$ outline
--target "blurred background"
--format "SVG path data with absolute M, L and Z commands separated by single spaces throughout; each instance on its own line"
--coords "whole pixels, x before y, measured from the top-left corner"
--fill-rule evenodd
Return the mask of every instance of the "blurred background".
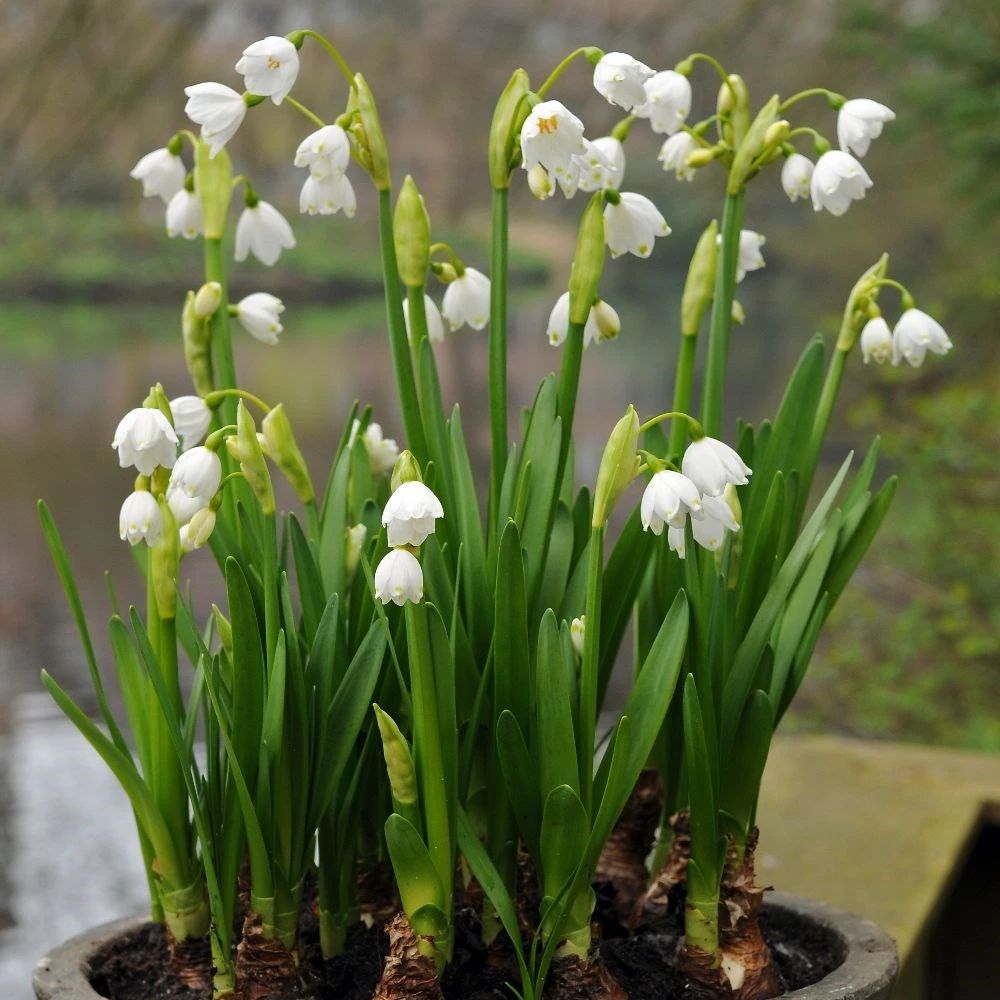
M 786 201 L 774 168 L 752 184 L 746 226 L 766 234 L 766 268 L 739 286 L 747 323 L 734 332 L 726 418 L 757 420 L 774 413 L 786 377 L 811 333 L 834 336 L 846 295 L 859 273 L 888 249 L 894 272 L 949 331 L 956 350 L 915 370 L 866 368 L 853 356 L 824 459 L 831 464 L 881 434 L 884 474 L 900 473 L 902 484 L 883 531 L 834 614 L 785 728 L 1000 750 L 996 428 L 999 424 L 997 345 L 1000 116 L 1000 12 L 991 0 L 885 0 L 832 4 L 824 0 L 727 0 L 709 5 L 663 0 L 466 3 L 448 0 L 306 0 L 35 0 L 0 9 L 0 508 L 0 995 L 24 999 L 32 963 L 45 946 L 91 923 L 143 907 L 143 886 L 126 802 L 80 737 L 55 717 L 37 683 L 43 666 L 89 705 L 85 664 L 38 526 L 35 500 L 45 497 L 67 542 L 100 652 L 107 609 L 103 573 L 109 569 L 125 596 L 134 577 L 127 547 L 117 540 L 117 510 L 131 483 L 109 447 L 117 420 L 159 379 L 172 396 L 190 391 L 178 340 L 182 293 L 201 282 L 199 245 L 166 238 L 159 199 L 144 200 L 128 173 L 138 158 L 185 125 L 183 86 L 206 79 L 241 86 L 232 67 L 246 43 L 308 25 L 327 33 L 371 83 L 379 102 L 397 182 L 412 172 L 426 198 L 437 238 L 450 240 L 468 264 L 487 270 L 489 227 L 485 145 L 493 103 L 513 68 L 523 64 L 535 81 L 580 43 L 627 51 L 661 69 L 695 50 L 708 51 L 745 77 L 755 102 L 818 84 L 888 103 L 899 115 L 864 161 L 876 187 L 841 220 Z M 351 169 L 360 202 L 355 220 L 296 216 L 301 173 L 290 166 L 295 146 L 312 129 L 291 107 L 255 109 L 230 147 L 235 167 L 291 219 L 299 243 L 274 269 L 240 264 L 231 276 L 234 298 L 262 289 L 284 298 L 286 331 L 276 349 L 235 331 L 241 383 L 271 401 L 285 400 L 319 482 L 353 399 L 370 402 L 387 433 L 399 436 L 381 297 L 372 191 L 358 168 Z M 607 266 L 602 293 L 623 316 L 621 338 L 586 353 L 577 476 L 591 479 L 607 433 L 629 399 L 646 413 L 666 408 L 672 388 L 680 289 L 690 253 L 705 222 L 722 209 L 722 176 L 709 168 L 685 185 L 658 170 L 656 137 L 637 125 L 628 144 L 627 188 L 652 196 L 674 229 L 646 263 L 630 257 Z M 537 203 L 519 182 L 512 197 L 512 401 L 523 405 L 559 359 L 544 337 L 548 311 L 565 284 L 582 201 Z M 463 330 L 437 350 L 446 399 L 460 401 L 481 462 L 485 457 L 485 334 Z M 330 120 L 344 108 L 344 83 L 318 47 L 307 42 L 296 96 Z M 605 133 L 617 116 L 594 92 L 582 61 L 554 92 L 585 120 L 590 137 Z M 200 601 L 216 596 L 208 552 L 186 560 Z M 694 75 L 695 119 L 714 108 L 717 80 L 702 66 Z M 835 114 L 817 100 L 801 106 L 799 119 L 835 137 Z M 89 862 L 82 881 L 76 860 L 85 843 Z M 898 313 L 896 299 L 882 296 L 890 323 Z

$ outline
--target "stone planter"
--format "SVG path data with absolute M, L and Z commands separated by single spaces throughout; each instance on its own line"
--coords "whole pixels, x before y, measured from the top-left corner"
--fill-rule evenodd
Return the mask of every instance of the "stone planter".
M 768 895 L 764 909 L 784 911 L 827 932 L 843 951 L 843 963 L 816 984 L 784 995 L 795 1000 L 888 1000 L 898 966 L 895 947 L 888 935 L 873 923 L 826 905 L 775 892 Z M 54 948 L 38 962 L 32 979 L 37 1000 L 102 1000 L 89 984 L 89 959 L 111 940 L 141 925 L 144 920 L 137 918 L 126 918 L 91 929 Z

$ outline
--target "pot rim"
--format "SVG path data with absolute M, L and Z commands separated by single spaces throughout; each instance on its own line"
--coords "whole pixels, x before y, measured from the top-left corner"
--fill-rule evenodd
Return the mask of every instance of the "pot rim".
M 794 916 L 812 921 L 828 930 L 843 943 L 844 961 L 820 981 L 808 987 L 785 994 L 783 1000 L 817 1000 L 816 988 L 823 987 L 822 1000 L 847 1000 L 858 995 L 859 986 L 864 985 L 872 996 L 880 996 L 896 978 L 898 962 L 895 944 L 887 933 L 874 923 L 825 903 L 806 899 L 784 892 L 770 891 L 765 900 L 765 908 L 781 910 Z M 52 949 L 37 962 L 33 975 L 33 986 L 38 1000 L 103 1000 L 89 984 L 90 960 L 108 941 L 138 928 L 148 922 L 148 917 L 131 916 L 95 926 L 71 938 Z

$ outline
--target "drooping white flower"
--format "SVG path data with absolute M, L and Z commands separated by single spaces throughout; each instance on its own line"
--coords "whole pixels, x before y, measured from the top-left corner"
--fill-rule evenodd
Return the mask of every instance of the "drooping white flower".
M 652 530 L 654 534 L 660 535 L 665 525 L 682 528 L 686 517 L 689 513 L 695 518 L 702 517 L 702 500 L 697 486 L 686 475 L 670 470 L 663 470 L 653 475 L 644 492 L 640 506 L 640 518 L 644 530 Z
M 837 124 L 838 142 L 842 151 L 851 152 L 862 158 L 868 152 L 871 141 L 881 135 L 884 124 L 895 119 L 895 113 L 886 106 L 868 98 L 847 100 L 839 110 Z
M 466 266 L 464 273 L 448 284 L 444 294 L 441 311 L 451 330 L 455 331 L 465 324 L 476 330 L 482 329 L 488 321 L 490 306 L 490 279 L 480 271 Z
M 595 66 L 593 80 L 595 89 L 610 103 L 629 111 L 644 104 L 647 99 L 644 84 L 654 76 L 654 71 L 648 66 L 623 52 L 612 52 L 605 54 Z
M 345 173 L 350 161 L 350 142 L 346 132 L 340 125 L 326 125 L 307 136 L 299 145 L 294 158 L 294 166 L 302 168 L 307 167 L 315 178 Z
M 159 196 L 166 204 L 184 185 L 186 171 L 182 158 L 163 147 L 144 155 L 136 164 L 130 172 L 130 177 L 142 182 L 144 197 Z
M 179 537 L 181 546 L 184 552 L 191 552 L 205 545 L 216 527 L 217 513 L 209 507 L 204 507 L 196 512 L 188 523 L 181 525 L 179 529 Z
M 210 157 L 214 158 L 237 131 L 246 114 L 247 106 L 241 94 L 225 85 L 213 81 L 186 87 L 185 92 L 188 98 L 184 112 L 195 123 L 201 126 L 201 139 L 210 145 Z
M 610 186 L 608 182 L 613 173 L 613 166 L 596 143 L 584 139 L 585 152 L 572 157 L 568 169 L 557 174 L 558 183 L 565 197 L 572 198 L 578 189 L 591 192 Z
M 399 450 L 395 439 L 384 437 L 380 423 L 372 422 L 366 428 L 362 439 L 368 455 L 373 474 L 379 475 L 391 472 L 399 455 Z
M 172 238 L 180 235 L 187 239 L 194 239 L 202 233 L 203 229 L 202 210 L 200 200 L 196 194 L 183 187 L 171 197 L 166 207 L 165 220 L 167 235 Z
M 431 297 L 425 294 L 424 299 L 428 339 L 432 342 L 442 342 L 445 337 L 444 323 L 439 308 Z M 408 300 L 403 301 L 403 310 L 408 342 L 412 343 Z
M 375 596 L 384 604 L 391 602 L 402 607 L 406 602 L 419 603 L 423 596 L 423 578 L 421 566 L 416 557 L 405 548 L 394 548 L 386 554 L 377 566 L 374 576 Z
M 781 173 L 781 182 L 784 192 L 793 203 L 800 198 L 807 199 L 810 194 L 810 187 L 814 169 L 814 164 L 804 155 L 797 153 L 792 153 L 784 162 Z
M 541 201 L 547 200 L 554 194 L 555 186 L 549 173 L 540 163 L 536 163 L 527 173 L 527 179 L 529 188 L 534 197 Z
M 673 135 L 677 133 L 686 120 L 690 112 L 692 97 L 692 90 L 688 78 L 673 70 L 664 70 L 656 73 L 644 83 L 645 100 L 634 112 L 637 116 L 648 119 L 653 131 L 660 134 Z
M 664 171 L 674 170 L 678 180 L 692 180 L 696 170 L 687 163 L 688 155 L 698 148 L 698 143 L 688 132 L 677 132 L 666 140 L 661 147 L 658 157 Z
M 681 560 L 685 559 L 686 540 L 685 528 L 668 526 L 667 531 L 668 546 L 670 550 L 676 552 Z
M 186 395 L 170 400 L 169 404 L 175 431 L 181 440 L 182 450 L 187 450 L 199 444 L 206 435 L 212 419 L 212 411 L 200 396 Z
M 811 194 L 814 211 L 825 209 L 835 216 L 841 216 L 846 212 L 852 200 L 863 199 L 868 188 L 872 187 L 873 183 L 859 161 L 848 153 L 835 149 L 823 154 L 816 163 L 811 180 Z
M 573 647 L 578 656 L 582 658 L 584 649 L 585 634 L 586 624 L 585 620 L 586 616 L 581 616 L 573 619 L 570 626 L 570 636 Z
M 605 172 L 600 187 L 610 187 L 617 190 L 623 181 L 626 167 L 626 161 L 623 143 L 614 136 L 603 136 L 592 141 L 589 145 L 604 157 L 605 163 Z
M 243 75 L 246 89 L 254 94 L 271 97 L 274 104 L 279 105 L 292 89 L 299 71 L 299 55 L 295 45 L 282 36 L 268 36 L 253 43 L 244 50 L 242 56 L 235 66 L 236 71 Z
M 236 317 L 245 330 L 256 339 L 268 345 L 276 345 L 283 328 L 279 318 L 285 308 L 282 301 L 274 295 L 263 292 L 257 292 L 246 296 L 236 304 Z
M 764 236 L 754 231 L 746 230 L 741 230 L 739 244 L 736 277 L 737 283 L 742 282 L 747 273 L 765 267 L 765 262 L 760 249 L 766 240 Z M 721 233 L 717 239 L 721 245 Z
M 720 549 L 724 543 L 727 532 L 737 532 L 740 527 L 726 498 L 727 493 L 733 491 L 730 485 L 722 496 L 706 496 L 702 498 L 704 516 L 699 520 L 692 520 L 692 530 L 695 541 L 702 547 L 714 552 Z
M 214 450 L 199 445 L 183 453 L 177 460 L 172 470 L 166 493 L 167 502 L 179 525 L 185 524 L 200 510 L 208 506 L 220 485 L 222 473 L 221 461 Z
M 119 518 L 120 538 L 127 541 L 133 546 L 144 540 L 150 547 L 157 543 L 162 533 L 163 519 L 156 499 L 147 491 L 142 490 L 131 493 L 122 504 Z
M 609 303 L 602 299 L 598 299 L 594 304 L 590 314 L 597 326 L 596 342 L 600 343 L 618 338 L 621 330 L 621 321 L 618 313 Z
M 560 346 L 565 340 L 568 334 L 569 326 L 570 294 L 567 290 L 558 298 L 550 314 L 546 331 L 550 345 L 554 347 Z M 584 329 L 584 346 L 586 347 L 600 339 L 600 333 L 594 308 L 592 305 Z
M 386 504 L 382 516 L 382 524 L 387 527 L 389 546 L 409 545 L 420 546 L 435 529 L 435 520 L 444 516 L 443 506 L 437 496 L 422 482 L 415 480 L 402 483 L 393 493 Z
M 705 496 L 720 496 L 728 485 L 745 485 L 752 471 L 742 460 L 736 451 L 721 441 L 707 436 L 691 442 L 688 446 L 682 460 L 682 473 L 693 481 L 701 494 Z
M 258 201 L 257 205 L 245 207 L 238 221 L 235 239 L 235 261 L 245 261 L 249 253 L 253 253 L 261 263 L 270 266 L 277 262 L 283 249 L 293 249 L 296 244 L 291 227 L 282 214 L 267 201 Z
M 300 195 L 299 205 L 301 213 L 312 215 L 333 215 L 342 209 L 346 218 L 353 218 L 356 211 L 356 196 L 349 178 L 343 173 L 335 173 L 319 176 L 311 173 L 304 183 Z
M 919 367 L 923 362 L 928 350 L 935 354 L 943 355 L 952 349 L 952 342 L 941 325 L 930 316 L 921 310 L 909 307 L 902 315 L 895 325 L 892 336 L 893 364 L 898 365 L 903 359 L 913 367 Z
M 583 136 L 584 128 L 582 121 L 574 115 L 559 101 L 543 101 L 532 108 L 521 129 L 522 167 L 530 171 L 536 164 L 540 164 L 556 177 L 570 169 L 572 156 L 586 152 Z
M 150 476 L 158 466 L 169 469 L 175 465 L 178 438 L 168 419 L 157 409 L 144 407 L 130 410 L 118 424 L 112 444 L 118 450 L 120 467 L 134 466 L 142 475 Z
M 656 238 L 668 235 L 671 231 L 664 217 L 649 198 L 636 193 L 625 192 L 620 194 L 618 204 L 609 203 L 604 207 L 605 238 L 613 258 L 627 252 L 643 258 L 650 256 Z
M 864 362 L 868 363 L 870 359 L 881 365 L 890 360 L 893 355 L 893 340 L 892 333 L 885 319 L 881 315 L 868 320 L 861 332 L 860 341 Z

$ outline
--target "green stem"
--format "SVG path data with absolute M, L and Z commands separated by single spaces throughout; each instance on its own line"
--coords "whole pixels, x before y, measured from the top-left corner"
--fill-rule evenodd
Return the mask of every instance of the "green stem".
M 779 105 L 778 111 L 779 117 L 790 108 L 801 101 L 814 96 L 824 96 L 828 98 L 834 98 L 843 101 L 842 96 L 826 88 L 818 87 L 804 90 L 789 97 Z
M 291 33 L 311 38 L 319 43 L 326 51 L 337 66 L 350 87 L 354 86 L 354 75 L 346 61 L 335 46 L 323 35 L 311 29 L 301 29 Z
M 536 93 L 539 98 L 544 98 L 547 93 L 563 74 L 575 59 L 582 55 L 586 55 L 588 52 L 593 51 L 592 47 L 579 47 L 568 55 L 554 68 L 541 86 L 537 89 Z
M 830 361 L 814 420 L 813 430 L 800 474 L 802 478 L 799 492 L 805 500 L 809 492 L 809 487 L 816 469 L 820 451 L 828 429 L 832 413 L 838 394 L 850 349 L 837 348 Z
M 220 401 L 228 399 L 243 399 L 256 405 L 266 416 L 272 408 L 257 396 L 246 390 L 235 388 L 228 388 L 213 391 L 204 398 L 205 404 L 212 408 Z
M 298 111 L 305 117 L 319 128 L 323 128 L 326 124 L 323 119 L 318 116 L 303 104 L 290 96 L 286 95 L 285 102 Z
M 488 397 L 491 431 L 491 506 L 495 511 L 506 465 L 508 446 L 507 413 L 507 304 L 508 282 L 509 204 L 509 189 L 503 188 L 493 190 L 491 261 L 490 269 L 491 289 L 488 351 L 489 355 Z
M 681 335 L 675 379 L 675 383 L 672 410 L 682 412 L 690 412 L 693 395 L 693 387 L 697 350 L 697 335 Z M 671 425 L 668 450 L 669 455 L 675 456 L 680 454 L 687 440 L 688 422 L 675 419 Z
M 572 429 L 582 364 L 585 324 L 570 321 L 566 339 L 563 345 L 563 355 L 557 385 L 557 410 L 562 422 L 562 446 L 560 460 L 560 481 L 572 438 Z
M 601 611 L 602 593 L 604 526 L 592 528 L 590 540 L 585 615 L 584 648 L 580 671 L 579 740 L 581 799 L 588 814 L 593 816 L 593 779 L 598 691 L 598 666 L 601 631 Z
M 723 401 L 732 318 L 732 307 L 735 293 L 740 234 L 744 212 L 744 191 L 727 195 L 721 229 L 721 242 L 718 259 L 702 405 L 702 423 L 707 434 L 713 437 L 721 437 Z
M 379 228 L 386 306 L 392 357 L 407 443 L 422 464 L 428 460 L 427 444 L 423 429 L 415 379 L 410 357 L 402 306 L 402 296 L 395 250 L 391 191 L 382 189 L 379 193 Z
M 684 922 L 685 926 L 685 947 L 690 948 L 697 948 L 704 952 L 717 956 L 719 947 L 718 907 L 719 903 L 718 896 L 704 900 L 694 900 L 689 895 L 685 908 Z
M 320 518 L 317 504 L 315 499 L 305 504 L 305 511 L 308 531 L 310 539 L 314 542 L 318 544 L 320 537 Z

